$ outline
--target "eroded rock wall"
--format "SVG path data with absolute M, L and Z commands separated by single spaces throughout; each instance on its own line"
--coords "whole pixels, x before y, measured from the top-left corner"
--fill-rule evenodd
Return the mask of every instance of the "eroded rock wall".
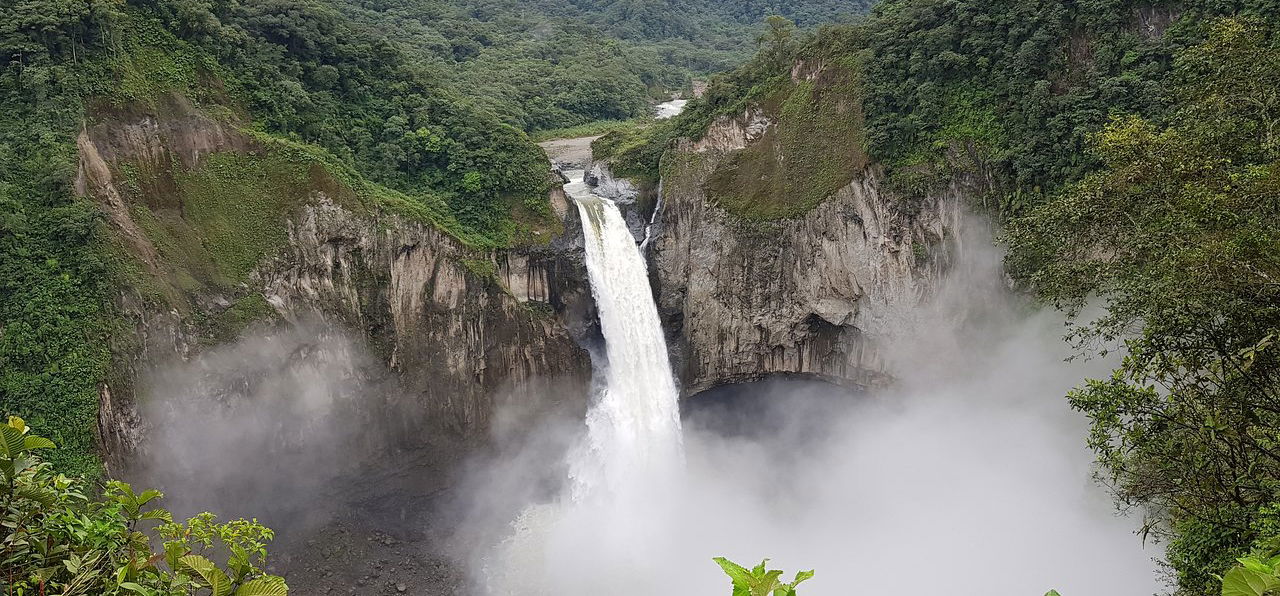
M 755 221 L 732 215 L 709 200 L 704 187 L 717 166 L 731 154 L 760 139 L 773 123 L 758 109 L 719 118 L 701 140 L 685 142 L 666 157 L 663 196 L 650 257 L 659 305 L 671 337 L 673 356 L 686 396 L 723 384 L 754 380 L 773 375 L 806 375 L 862 389 L 887 384 L 883 348 L 894 335 L 909 329 L 913 314 L 946 267 L 964 198 L 984 193 L 990 181 L 983 175 L 961 176 L 905 209 L 885 188 L 880 170 L 873 166 L 860 170 L 851 182 L 807 213 L 790 219 Z
M 578 346 L 559 313 L 589 297 L 589 291 L 580 286 L 573 262 L 550 250 L 518 250 L 476 254 L 432 226 L 386 214 L 357 215 L 319 196 L 289 223 L 289 242 L 282 254 L 262 265 L 253 277 L 270 304 L 287 319 L 300 319 L 316 311 L 361 333 L 430 411 L 430 420 L 460 434 L 475 434 L 487 428 L 495 409 L 496 394 L 520 401 L 582 401 L 591 368 L 586 352 Z M 548 385 L 539 381 L 568 378 L 570 390 L 548 395 Z
M 244 298 L 262 296 L 273 313 L 254 315 L 264 323 L 291 325 L 318 320 L 340 327 L 398 379 L 399 391 L 417 402 L 421 434 L 447 432 L 467 442 L 484 437 L 500 399 L 521 402 L 526 409 L 574 402 L 584 407 L 591 372 L 589 356 L 577 341 L 590 338 L 594 309 L 581 257 L 581 241 L 570 232 L 544 246 L 494 251 L 474 250 L 429 224 L 394 215 L 374 205 L 353 204 L 351 191 L 334 187 L 333 178 L 315 174 L 301 201 L 283 217 L 287 240 L 236 284 L 182 284 L 160 246 L 172 237 L 155 238 L 153 212 L 180 223 L 185 202 L 174 174 L 199 170 L 210 154 L 267 151 L 232 124 L 208 117 L 176 96 L 158 108 L 107 114 L 80 136 L 79 192 L 102 205 L 114 239 L 136 269 L 133 287 L 122 287 L 116 306 L 126 327 L 114 339 L 115 369 L 100 389 L 100 442 L 110 466 L 119 468 L 148 434 L 140 403 L 164 396 L 148 396 L 140 381 L 152 370 L 193 359 L 209 347 L 230 338 L 210 336 L 207 322 L 229 314 Z M 563 196 L 552 196 L 553 208 L 565 218 L 565 229 L 581 231 Z

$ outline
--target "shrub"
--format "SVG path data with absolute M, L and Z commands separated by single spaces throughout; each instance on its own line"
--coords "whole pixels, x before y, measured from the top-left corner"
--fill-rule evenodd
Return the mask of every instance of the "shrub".
M 262 572 L 273 531 L 252 520 L 218 523 L 211 513 L 202 513 L 180 524 L 165 509 L 148 507 L 163 495 L 154 489 L 136 493 L 127 482 L 110 481 L 101 495 L 94 497 L 74 480 L 56 472 L 36 455 L 36 451 L 55 447 L 53 441 L 33 435 L 22 419 L 13 416 L 0 429 L 0 569 L 0 589 L 12 596 L 43 594 L 111 596 L 120 595 L 162 596 L 285 596 L 289 590 L 283 578 Z M 226 557 L 225 565 L 214 564 L 212 557 Z

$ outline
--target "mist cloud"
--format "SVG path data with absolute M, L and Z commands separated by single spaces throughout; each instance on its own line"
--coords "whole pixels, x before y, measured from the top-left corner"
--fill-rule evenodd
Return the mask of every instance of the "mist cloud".
M 1070 410 L 1063 395 L 1084 377 L 1105 373 L 1105 362 L 1070 364 L 1060 316 L 1038 311 L 1007 295 L 989 233 L 976 224 L 965 239 L 963 257 L 917 325 L 886 346 L 897 387 L 874 395 L 858 395 L 814 383 L 771 382 L 742 390 L 751 395 L 694 410 L 685 428 L 687 467 L 683 474 L 605 503 L 571 505 L 553 489 L 558 445 L 568 445 L 577 426 L 562 421 L 532 440 L 541 450 L 512 450 L 480 467 L 459 501 L 469 504 L 465 538 L 477 593 L 646 596 L 660 593 L 725 594 L 729 583 L 710 559 L 721 554 L 746 565 L 767 557 L 789 573 L 814 567 L 818 575 L 801 590 L 808 596 L 948 593 L 979 596 L 1041 595 L 1053 587 L 1066 596 L 1129 596 L 1160 591 L 1154 561 L 1162 552 L 1134 536 L 1137 520 L 1118 517 L 1108 495 L 1092 479 L 1092 454 L 1083 446 L 1087 422 Z
M 395 452 L 401 439 L 421 426 L 413 403 L 358 342 L 336 328 L 317 320 L 275 329 L 260 329 L 233 343 L 206 350 L 192 360 L 155 368 L 143 384 L 143 416 L 150 428 L 132 478 L 166 492 L 166 505 L 182 516 L 208 509 L 223 517 L 256 517 L 282 531 L 318 527 L 356 495 L 369 463 Z

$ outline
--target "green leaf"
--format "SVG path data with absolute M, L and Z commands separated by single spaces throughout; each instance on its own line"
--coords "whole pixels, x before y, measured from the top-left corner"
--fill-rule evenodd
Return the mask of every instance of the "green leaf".
M 42 437 L 34 436 L 26 436 L 24 439 L 24 449 L 29 450 L 54 448 L 57 446 L 50 440 Z
M 1264 575 L 1271 574 L 1273 570 L 1270 566 L 1257 559 L 1252 557 L 1236 559 L 1238 562 L 1247 569 Z
M 767 596 L 772 593 L 783 596 L 777 592 L 781 587 L 783 595 L 789 588 L 780 584 L 779 579 L 783 572 L 780 570 L 769 570 L 756 577 L 752 590 L 753 596 Z
M 24 437 L 21 431 L 9 425 L 0 426 L 0 455 L 9 458 L 15 458 L 24 451 Z
M 47 508 L 53 507 L 56 503 L 57 499 L 57 494 L 53 491 L 47 490 L 43 490 L 39 487 L 33 486 L 23 486 L 16 489 L 13 494 L 16 498 L 32 500 Z
M 139 516 L 139 520 L 159 520 L 168 523 L 172 523 L 172 516 L 169 511 L 162 509 L 155 509 L 144 512 Z
M 154 499 L 163 497 L 163 495 L 160 491 L 153 489 L 148 489 L 136 497 L 136 500 L 139 506 L 144 505 Z
M 286 596 L 288 593 L 288 588 L 283 578 L 275 576 L 267 576 L 244 583 L 235 593 L 235 596 Z
M 749 585 L 752 578 L 751 573 L 743 567 L 723 557 L 717 557 L 713 559 L 732 580 L 736 586 L 740 584 Z
M 212 596 L 230 596 L 232 586 L 231 581 L 224 572 L 208 559 L 199 555 L 188 555 L 180 558 L 180 563 L 189 568 L 203 579 L 212 591 Z
M 1224 576 L 1223 583 L 1222 596 L 1263 596 L 1269 590 L 1280 587 L 1280 580 L 1273 575 L 1260 573 L 1246 567 L 1240 566 L 1232 569 Z
M 166 563 L 172 568 L 178 568 L 182 557 L 191 552 L 186 543 L 178 541 L 172 541 L 164 543 L 165 559 Z
M 751 570 L 751 575 L 758 578 L 765 573 L 767 563 L 769 559 L 765 558 L 767 559 L 763 559 L 761 563 Z

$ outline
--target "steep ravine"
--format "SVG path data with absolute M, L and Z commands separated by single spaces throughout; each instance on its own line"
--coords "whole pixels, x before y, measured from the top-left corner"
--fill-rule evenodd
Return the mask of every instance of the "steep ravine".
M 524 415 L 554 409 L 585 410 L 591 374 L 590 348 L 599 340 L 599 325 L 584 266 L 582 224 L 560 188 L 552 191 L 551 202 L 566 231 L 544 244 L 501 250 L 476 250 L 429 223 L 406 217 L 360 196 L 322 164 L 276 161 L 280 150 L 175 98 L 159 108 L 105 114 L 80 137 L 79 191 L 101 203 L 114 237 L 133 268 L 134 285 L 120 294 L 116 305 L 130 328 L 117 335 L 115 372 L 101 388 L 100 440 L 113 473 L 128 472 L 131 462 L 149 460 L 147 440 L 157 432 L 146 405 L 167 396 L 156 392 L 156 370 L 203 370 L 201 383 L 229 386 L 211 394 L 232 399 L 259 394 L 265 362 L 229 376 L 191 365 L 246 334 L 300 340 L 281 368 L 328 366 L 340 386 L 373 387 L 322 413 L 380 436 L 340 440 L 386 457 L 330 473 L 334 481 L 313 480 L 338 518 L 285 507 L 283 519 L 305 518 L 281 547 L 281 561 L 289 570 L 311 569 L 333 554 L 352 559 L 332 576 L 299 578 L 296 588 L 309 591 L 380 582 L 388 593 L 400 582 L 445 594 L 457 585 L 453 563 L 438 559 L 439 539 L 422 528 L 448 527 L 434 507 L 451 486 L 450 467 L 484 444 L 505 404 Z M 719 118 L 701 140 L 683 140 L 665 159 L 662 193 L 612 177 L 608 165 L 579 155 L 603 194 L 617 199 L 637 243 L 658 204 L 647 252 L 652 284 L 684 398 L 716 386 L 795 374 L 862 389 L 886 385 L 883 342 L 909 326 L 914 311 L 949 264 L 964 199 L 983 193 L 990 182 L 980 174 L 960 176 L 906 211 L 885 187 L 877 166 L 859 167 L 851 182 L 799 217 L 753 221 L 723 209 L 705 191 L 717 165 L 761 139 L 776 123 L 760 110 Z M 256 166 L 263 161 L 264 183 L 222 196 L 226 182 L 203 173 Z M 227 226 L 240 201 L 260 199 L 270 206 L 268 226 L 253 220 Z M 418 576 L 381 577 L 375 559 L 392 554 L 420 567 Z M 305 432 L 278 438 L 285 453 L 307 450 Z M 329 533 L 340 537 L 337 545 L 320 550 L 309 540 Z M 270 512 L 272 503 L 242 503 Z

